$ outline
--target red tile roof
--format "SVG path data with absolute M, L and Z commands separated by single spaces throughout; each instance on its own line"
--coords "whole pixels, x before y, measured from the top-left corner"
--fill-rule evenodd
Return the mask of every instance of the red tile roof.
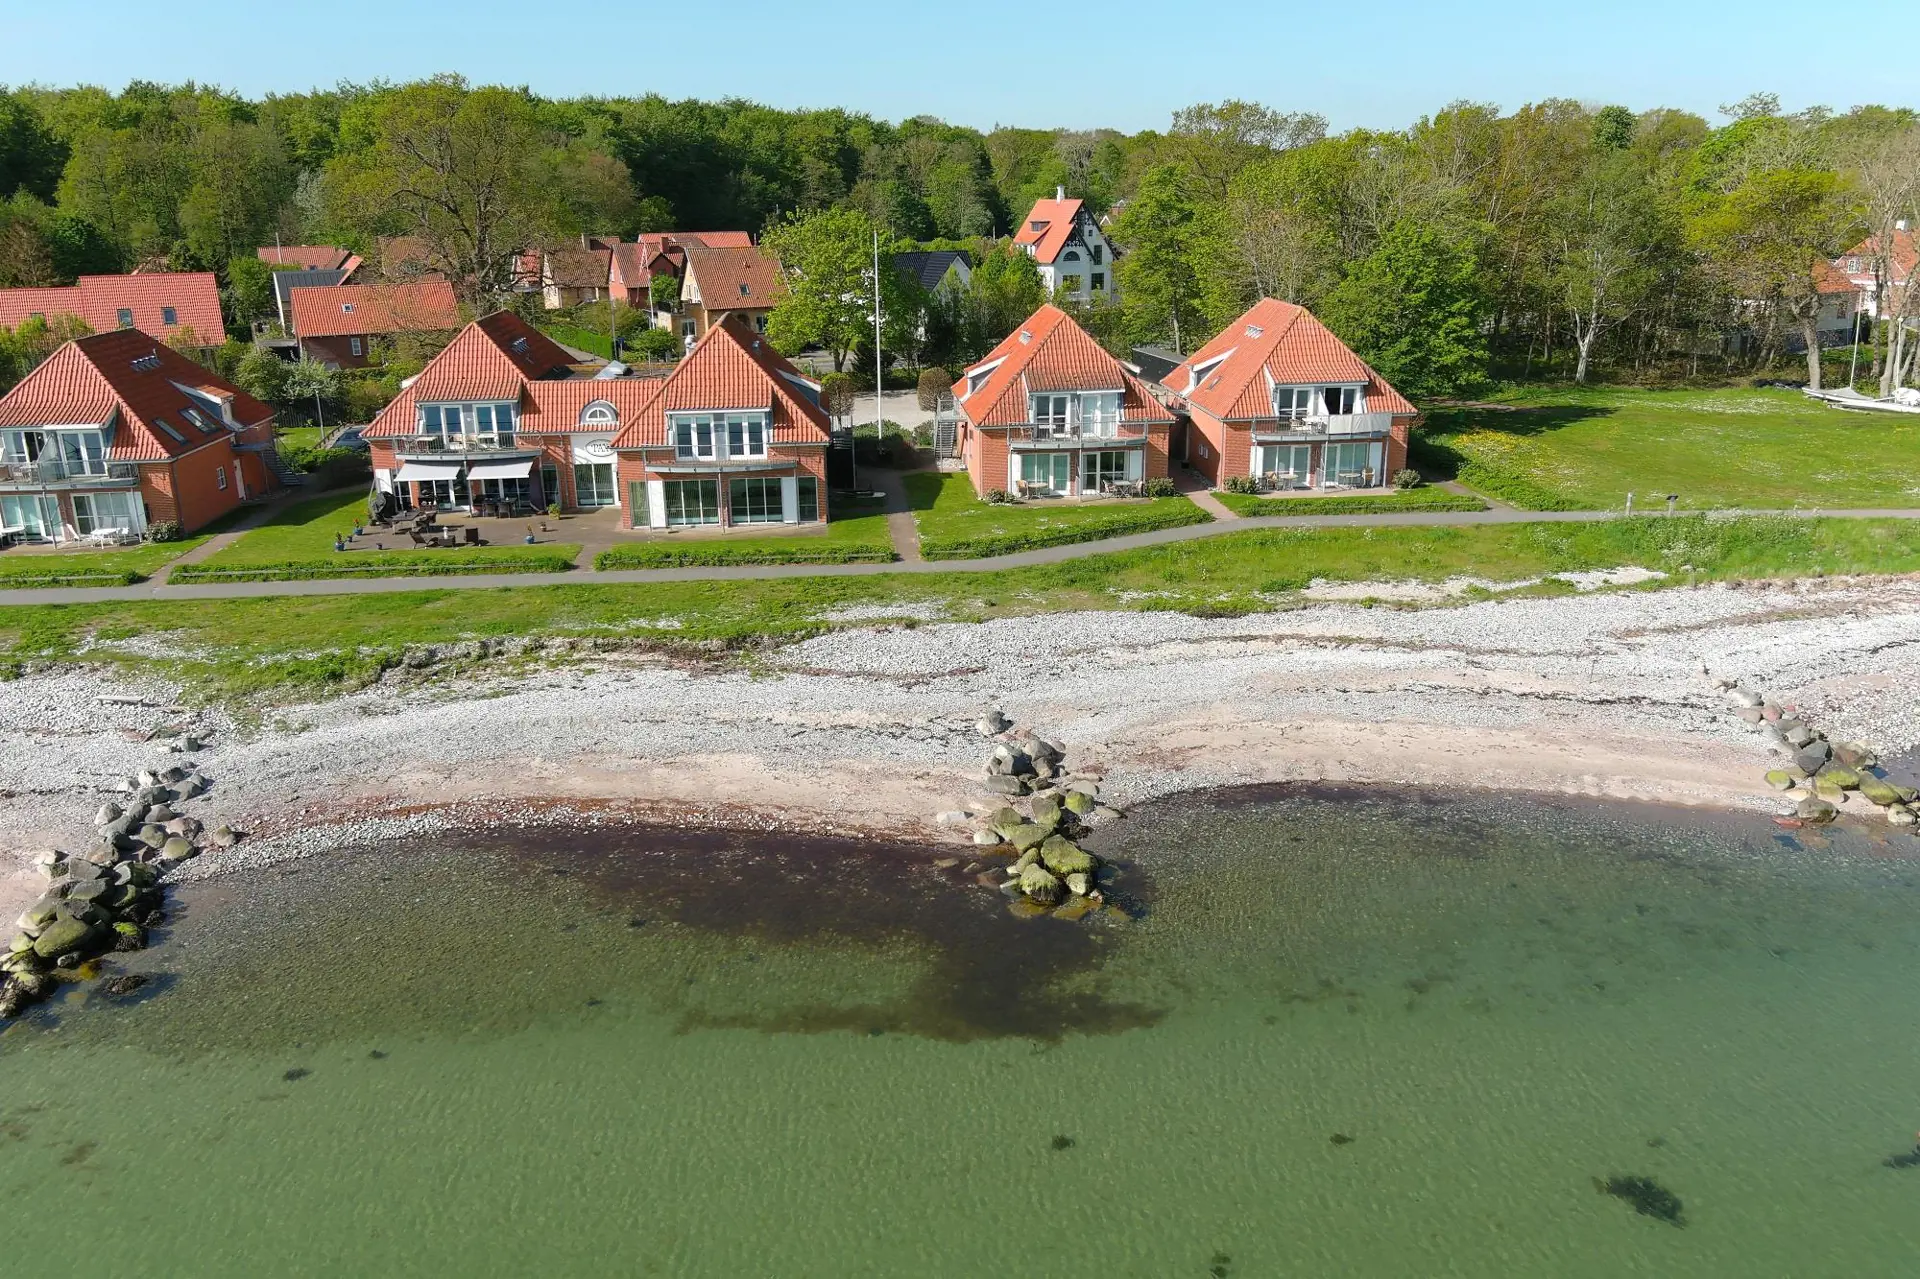
M 1035 260 L 1042 263 L 1053 263 L 1073 231 L 1083 204 L 1080 199 L 1039 199 L 1014 236 L 1015 245 L 1032 245 Z
M 1822 260 L 1815 263 L 1813 272 L 1816 284 L 1816 292 L 1821 295 L 1852 294 L 1859 292 L 1862 286 L 1843 270 L 1829 261 Z
M 62 347 L 0 399 L 0 426 L 42 426 L 104 423 L 118 415 L 109 455 L 114 460 L 162 460 L 188 452 L 218 438 L 228 426 L 216 409 L 224 401 L 235 427 L 254 427 L 271 419 L 274 410 L 140 330 L 120 330 L 81 338 Z M 202 427 L 188 415 L 191 408 L 210 425 Z
M 543 282 L 560 288 L 601 289 L 608 287 L 611 256 L 611 251 L 603 249 L 550 249 L 545 255 Z
M 302 245 L 280 246 L 261 246 L 255 251 L 259 259 L 272 265 L 294 266 L 306 270 L 342 270 L 350 273 L 361 263 L 361 259 L 350 250 L 330 245 Z
M 444 280 L 425 280 L 407 284 L 387 285 L 341 285 L 326 287 L 300 287 L 290 290 L 292 329 L 299 338 L 381 334 L 412 331 L 450 330 L 460 326 L 459 312 L 452 286 Z
M 580 429 L 579 417 L 585 406 L 599 399 L 614 405 L 622 424 L 635 420 L 665 379 L 633 376 L 605 379 L 572 376 L 571 355 L 508 311 L 492 313 L 468 325 L 427 366 L 419 377 L 378 414 L 363 434 L 370 438 L 411 435 L 416 427 L 416 404 L 439 401 L 466 402 L 493 400 L 512 402 L 519 406 L 521 434 L 566 433 Z
M 1899 284 L 1909 280 L 1920 261 L 1920 244 L 1911 230 L 1896 229 L 1892 234 L 1891 250 L 1889 254 L 1894 283 Z M 1872 280 L 1871 260 L 1879 251 L 1879 236 L 1869 237 L 1842 254 L 1836 264 L 1852 258 L 1860 259 L 1861 271 L 1851 273 L 1861 284 Z
M 1053 391 L 1122 391 L 1122 420 L 1130 423 L 1171 422 L 1173 417 L 1152 395 L 1143 382 L 1110 354 L 1062 310 L 1047 303 L 983 359 L 970 367 L 952 389 L 958 406 L 975 426 L 1015 426 L 1031 422 L 1030 393 Z M 977 372 L 990 370 L 978 389 L 968 392 L 968 385 Z
M 408 236 L 382 237 L 378 242 L 377 253 L 379 272 L 384 279 L 390 282 L 401 282 L 427 278 L 442 278 L 445 273 L 442 264 L 437 261 L 433 248 L 424 237 Z
M 613 444 L 617 450 L 668 444 L 665 415 L 670 411 L 741 409 L 770 409 L 774 443 L 826 442 L 830 431 L 830 420 L 816 402 L 819 386 L 805 377 L 760 337 L 738 331 L 734 325 L 714 325 L 664 381 L 641 414 L 627 420 Z
M 1213 417 L 1227 421 L 1274 417 L 1272 389 L 1275 385 L 1363 384 L 1368 411 L 1414 414 L 1415 408 L 1303 307 L 1265 297 L 1169 374 L 1163 385 Z M 1196 381 L 1194 372 L 1204 367 L 1204 375 Z
M 702 305 L 709 311 L 771 308 L 785 291 L 779 263 L 750 246 L 710 247 L 688 245 L 686 249 L 686 275 L 697 291 Z
M 97 332 L 107 332 L 129 326 L 171 340 L 190 327 L 203 346 L 223 344 L 225 335 L 216 277 L 211 273 L 157 273 L 149 274 L 80 277 L 76 285 L 65 288 L 16 289 L 0 290 L 0 327 L 14 328 L 31 315 L 75 314 Z M 165 311 L 174 311 L 174 323 L 165 324 Z M 130 322 L 122 324 L 120 311 L 130 312 Z

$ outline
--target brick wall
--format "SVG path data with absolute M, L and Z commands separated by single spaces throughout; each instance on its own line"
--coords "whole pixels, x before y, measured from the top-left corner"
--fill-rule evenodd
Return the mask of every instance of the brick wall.
M 618 492 L 622 509 L 620 528 L 645 530 L 648 526 L 644 505 L 632 501 L 632 485 L 657 480 L 715 479 L 719 481 L 719 498 L 723 521 L 727 518 L 727 480 L 743 474 L 749 478 L 784 478 L 791 475 L 815 477 L 822 522 L 830 518 L 825 449 L 786 450 L 776 447 L 772 452 L 773 459 L 790 462 L 793 469 L 771 472 L 662 473 L 653 471 L 648 464 L 649 456 L 662 460 L 672 455 L 670 449 L 636 450 L 619 450 L 617 468 Z M 761 526 L 747 525 L 748 529 Z
M 361 354 L 355 355 L 351 349 L 354 339 L 347 336 L 329 336 L 325 337 L 300 338 L 300 345 L 303 356 L 345 368 L 365 368 L 369 362 L 367 354 L 372 339 L 364 336 L 357 339 L 361 344 Z

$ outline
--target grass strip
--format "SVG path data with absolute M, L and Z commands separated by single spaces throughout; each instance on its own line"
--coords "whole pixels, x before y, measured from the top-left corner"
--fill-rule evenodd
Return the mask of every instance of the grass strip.
M 1412 511 L 1435 512 L 1475 512 L 1489 509 L 1487 503 L 1475 497 L 1453 493 L 1443 489 L 1422 488 L 1390 494 L 1264 498 L 1254 495 L 1220 492 L 1213 495 L 1228 509 L 1247 517 L 1355 514 L 1387 514 Z

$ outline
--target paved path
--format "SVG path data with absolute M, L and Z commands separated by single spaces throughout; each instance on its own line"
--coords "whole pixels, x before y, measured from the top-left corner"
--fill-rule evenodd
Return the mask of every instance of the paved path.
M 890 539 L 895 553 L 903 564 L 918 564 L 923 562 L 916 519 L 912 509 L 904 481 L 904 472 L 871 467 L 866 471 L 869 481 L 885 493 L 885 510 Z
M 345 490 L 339 489 L 316 493 L 300 488 L 294 488 L 284 492 L 273 500 L 264 502 L 250 511 L 226 530 L 211 537 L 207 541 L 167 563 L 163 568 L 161 580 L 169 580 L 174 569 L 182 565 L 198 563 L 229 547 L 245 533 L 257 528 L 292 503 Z
M 1508 509 L 1477 512 L 1411 512 L 1388 514 L 1250 517 L 980 559 L 878 564 L 697 566 L 595 573 L 543 573 L 219 583 L 173 586 L 150 582 L 128 587 L 0 590 L 0 606 L 122 601 L 316 596 L 548 586 L 620 585 L 686 581 L 766 580 L 930 573 L 977 573 L 1046 565 L 1119 551 L 1173 544 L 1264 529 L 1459 526 L 1595 522 L 1624 517 L 1609 511 L 1533 512 Z M 1896 519 L 1920 520 L 1920 509 L 1854 509 L 1831 511 L 1720 511 L 1719 515 L 1778 515 L 1803 518 Z M 1641 514 L 1633 518 L 1656 519 L 1665 515 Z
M 1172 477 L 1179 492 L 1218 521 L 1224 522 L 1239 521 L 1245 517 L 1225 506 L 1209 488 L 1207 480 L 1197 472 L 1184 466 L 1175 469 Z

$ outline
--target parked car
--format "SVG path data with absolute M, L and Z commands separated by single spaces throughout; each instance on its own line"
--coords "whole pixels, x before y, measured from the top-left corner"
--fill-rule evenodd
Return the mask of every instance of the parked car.
M 363 427 L 355 426 L 342 429 L 334 438 L 329 447 L 349 449 L 370 454 L 370 446 L 363 437 Z

